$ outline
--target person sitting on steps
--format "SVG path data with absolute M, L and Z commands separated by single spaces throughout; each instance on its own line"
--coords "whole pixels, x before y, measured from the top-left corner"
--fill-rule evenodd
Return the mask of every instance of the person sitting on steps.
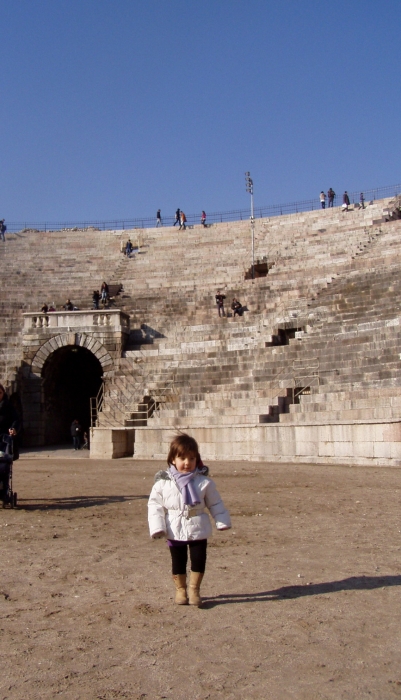
M 233 317 L 235 318 L 236 315 L 240 316 L 244 315 L 243 314 L 244 309 L 241 303 L 234 297 L 231 306 L 232 311 L 233 309 Z

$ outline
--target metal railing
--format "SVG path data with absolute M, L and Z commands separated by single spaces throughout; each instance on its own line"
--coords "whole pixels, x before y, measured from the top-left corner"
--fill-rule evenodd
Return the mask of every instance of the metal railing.
M 298 361 L 294 360 L 293 365 L 294 371 L 307 371 L 307 374 L 296 375 L 293 377 L 291 389 L 291 403 L 295 403 L 297 398 L 308 390 L 310 394 L 310 386 L 320 386 L 320 362 L 318 357 L 310 359 L 308 364 L 297 367 L 296 362 Z
M 126 230 L 152 228 L 156 226 L 156 215 L 135 218 L 131 217 L 105 220 L 74 220 L 46 222 L 27 221 L 7 221 L 7 232 L 33 231 L 84 230 L 92 229 L 103 230 Z M 267 205 L 254 208 L 254 218 L 267 218 L 316 210 L 321 208 L 319 197 L 315 198 L 280 204 Z M 249 208 L 226 211 L 207 213 L 207 224 L 219 223 L 242 220 L 249 220 L 250 214 Z M 365 206 L 371 201 L 391 197 L 398 197 L 401 192 L 401 184 L 364 190 Z M 189 214 L 187 218 L 187 225 L 192 226 L 200 223 L 200 214 Z M 348 193 L 351 204 L 358 204 L 361 190 Z M 163 217 L 163 226 L 172 226 L 175 220 L 175 216 Z M 342 202 L 342 195 L 337 195 L 334 204 L 339 207 Z
M 160 413 L 160 411 L 169 401 L 168 399 L 173 397 L 174 393 L 173 392 L 175 383 L 173 379 L 168 385 L 159 388 L 154 392 L 155 396 L 150 396 L 149 401 L 140 403 L 137 404 L 137 411 L 131 412 L 139 415 L 130 418 L 130 422 L 139 425 L 141 425 L 152 417 Z
M 269 398 L 269 409 L 275 406 L 280 406 L 280 400 L 288 398 L 288 390 L 291 390 L 291 403 L 294 404 L 296 399 L 312 386 L 320 386 L 320 362 L 318 357 L 311 358 L 307 363 L 301 364 L 302 361 L 293 360 L 292 369 L 288 372 L 288 368 L 284 368 L 276 375 L 272 389 L 272 394 Z M 277 400 L 277 404 L 272 403 Z M 269 414 L 260 414 L 264 416 Z
M 96 396 L 90 398 L 90 426 L 91 430 L 98 425 L 98 415 L 102 410 L 104 398 L 104 383 L 103 380 Z
M 109 398 L 105 401 L 105 388 L 104 383 L 101 384 L 97 396 L 90 399 L 91 428 L 99 427 L 100 420 L 98 415 L 102 413 L 102 424 L 113 427 L 122 426 L 125 420 L 128 420 L 135 425 L 141 425 L 161 409 L 168 401 L 169 397 L 173 398 L 175 385 L 175 374 L 174 377 L 163 386 L 159 386 L 153 392 L 149 392 L 149 399 L 145 402 L 139 402 L 135 397 L 136 392 L 132 391 L 130 395 L 121 395 L 117 398 Z M 146 394 L 146 389 L 141 391 Z M 107 407 L 107 412 L 103 409 Z

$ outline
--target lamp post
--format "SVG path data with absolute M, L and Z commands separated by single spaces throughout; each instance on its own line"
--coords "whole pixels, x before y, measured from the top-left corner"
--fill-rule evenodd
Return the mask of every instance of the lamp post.
M 251 223 L 252 245 L 252 280 L 255 276 L 254 255 L 254 244 L 255 236 L 254 223 L 255 225 L 254 216 L 254 211 L 253 188 L 253 181 L 250 176 L 250 172 L 248 170 L 245 174 L 246 190 L 251 196 L 251 215 L 250 219 Z

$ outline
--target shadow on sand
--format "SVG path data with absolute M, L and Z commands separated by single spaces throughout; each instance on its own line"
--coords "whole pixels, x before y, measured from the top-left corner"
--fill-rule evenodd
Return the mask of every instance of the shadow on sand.
M 98 506 L 102 506 L 117 503 L 122 503 L 131 501 L 148 499 L 149 495 L 128 495 L 126 496 L 91 496 L 83 497 L 83 496 L 59 498 L 43 499 L 18 499 L 18 508 L 22 510 L 32 511 L 53 510 L 71 510 L 79 508 L 88 508 Z
M 355 576 L 337 581 L 327 582 L 305 585 L 286 586 L 268 591 L 252 593 L 219 595 L 215 597 L 203 597 L 203 605 L 206 608 L 211 608 L 219 605 L 250 602 L 264 602 L 281 600 L 332 593 L 347 590 L 370 590 L 394 586 L 401 586 L 401 575 L 389 575 L 385 576 Z

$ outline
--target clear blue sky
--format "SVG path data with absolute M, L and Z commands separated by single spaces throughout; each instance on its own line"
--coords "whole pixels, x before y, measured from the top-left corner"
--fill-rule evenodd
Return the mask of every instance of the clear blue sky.
M 160 207 L 163 215 L 172 215 L 178 206 L 188 214 L 244 208 L 250 205 L 244 182 L 244 171 L 251 170 L 255 189 L 255 206 L 312 198 L 332 186 L 338 193 L 394 184 L 400 182 L 400 49 L 401 0 L 337 0 L 331 3 L 301 0 L 0 0 L 1 40 L 1 165 L 0 216 L 9 221 L 47 221 L 149 217 Z

